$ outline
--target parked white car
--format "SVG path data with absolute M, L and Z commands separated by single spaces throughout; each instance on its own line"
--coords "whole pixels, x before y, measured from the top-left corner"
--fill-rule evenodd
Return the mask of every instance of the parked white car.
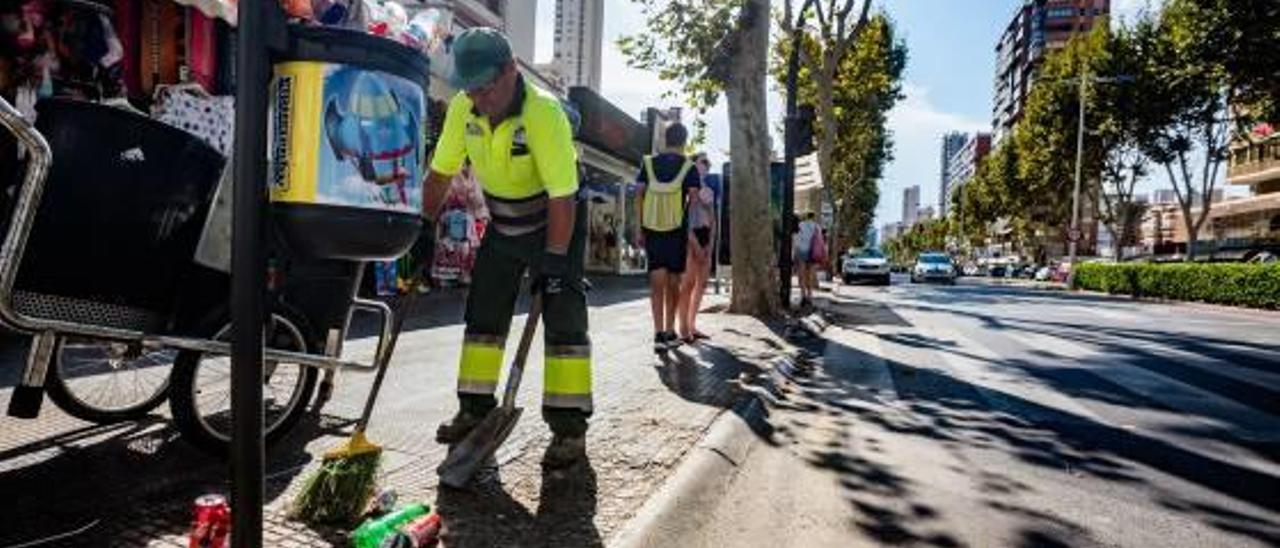
M 846 257 L 842 265 L 842 279 L 847 284 L 852 284 L 859 281 L 868 280 L 881 285 L 889 285 L 891 276 L 890 266 L 886 258 L 881 251 L 871 248 L 866 248 L 851 256 Z
M 955 267 L 950 256 L 940 252 L 932 252 L 919 254 L 911 273 L 912 281 L 918 283 L 932 281 L 937 281 L 951 284 L 955 282 L 956 274 Z

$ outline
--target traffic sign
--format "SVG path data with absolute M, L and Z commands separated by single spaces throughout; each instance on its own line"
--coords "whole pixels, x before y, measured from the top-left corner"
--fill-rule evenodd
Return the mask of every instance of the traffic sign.
M 1078 242 L 1083 239 L 1083 235 L 1081 230 L 1077 228 L 1069 229 L 1068 237 L 1069 241 L 1074 242 Z

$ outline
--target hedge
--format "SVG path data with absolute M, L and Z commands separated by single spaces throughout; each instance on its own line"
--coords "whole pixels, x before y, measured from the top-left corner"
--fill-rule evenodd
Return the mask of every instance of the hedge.
M 1280 264 L 1241 264 L 1237 263 L 1181 264 L 1112 264 L 1086 263 L 1078 266 L 1074 279 L 1076 288 L 1118 294 L 1259 308 L 1280 309 Z

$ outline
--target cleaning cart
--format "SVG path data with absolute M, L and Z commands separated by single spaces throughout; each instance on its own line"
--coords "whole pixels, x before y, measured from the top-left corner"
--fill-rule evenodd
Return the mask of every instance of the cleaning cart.
M 8 411 L 13 416 L 36 417 L 45 393 L 71 414 L 100 423 L 143 417 L 167 399 L 182 435 L 205 450 L 226 452 L 232 434 L 229 401 L 231 163 L 204 141 L 139 113 L 88 101 L 49 98 L 38 103 L 36 125 L 0 98 L 0 143 L 20 152 L 23 161 L 0 174 L 0 325 L 32 336 L 31 350 Z M 267 325 L 263 372 L 266 438 L 269 443 L 287 433 L 312 403 L 322 371 L 377 369 L 374 364 L 345 360 L 342 349 L 353 313 L 363 311 L 379 316 L 379 356 L 391 337 L 394 313 L 385 303 L 357 297 L 364 261 L 391 259 L 406 253 L 419 233 L 428 59 L 399 43 L 344 29 L 290 27 L 284 49 L 276 58 L 270 89 L 269 133 L 271 206 L 267 226 Z

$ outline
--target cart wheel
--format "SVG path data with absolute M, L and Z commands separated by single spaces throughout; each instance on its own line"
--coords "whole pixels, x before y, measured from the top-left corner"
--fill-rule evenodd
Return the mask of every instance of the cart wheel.
M 183 351 L 177 357 L 171 382 L 174 387 L 170 399 L 170 408 L 176 424 L 185 439 L 207 452 L 225 456 L 229 449 L 231 428 L 231 362 L 229 356 Z M 267 444 L 273 443 L 285 435 L 303 415 L 315 389 L 318 373 L 316 368 L 282 362 L 264 361 L 264 436 Z M 268 346 L 273 349 L 306 352 L 306 342 L 301 330 L 292 322 L 280 315 L 272 315 L 267 338 Z M 229 340 L 230 325 L 221 329 L 214 339 Z
M 178 354 L 177 350 L 168 348 L 146 349 L 139 344 L 73 337 L 59 337 L 55 351 L 55 358 L 47 376 L 45 387 L 50 398 L 65 412 L 80 419 L 101 424 L 106 424 L 141 419 L 161 404 L 167 396 L 170 372 Z

